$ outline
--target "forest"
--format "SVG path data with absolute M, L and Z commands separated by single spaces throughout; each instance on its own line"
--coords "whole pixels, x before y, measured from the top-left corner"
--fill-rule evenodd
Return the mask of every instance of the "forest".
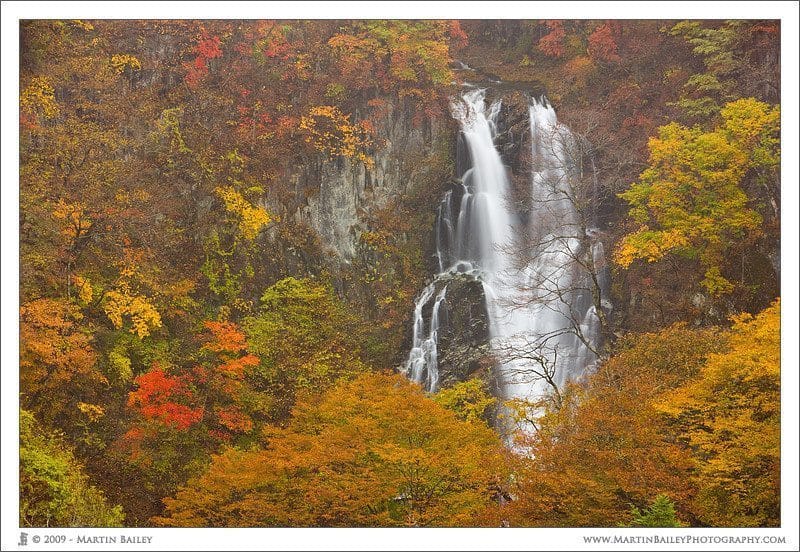
M 765 20 L 120 20 L 25 20 L 20 22 L 19 341 L 19 522 L 21 527 L 781 527 L 781 342 L 780 21 Z

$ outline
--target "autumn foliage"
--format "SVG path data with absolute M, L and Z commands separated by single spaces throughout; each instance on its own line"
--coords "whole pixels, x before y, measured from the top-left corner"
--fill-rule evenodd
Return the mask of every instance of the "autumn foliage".
M 780 484 L 780 25 L 778 21 L 445 20 L 47 20 L 20 21 L 19 136 L 20 140 L 19 239 L 20 525 L 461 527 L 466 526 L 780 526 Z M 447 105 L 466 80 L 494 84 L 495 75 L 520 93 L 545 93 L 576 138 L 575 166 L 591 186 L 591 221 L 610 258 L 612 327 L 595 372 L 568 384 L 512 451 L 494 429 L 504 409 L 490 371 L 430 396 L 394 373 L 407 354 L 412 306 L 434 263 L 431 234 L 439 198 L 454 174 L 456 132 Z M 344 255 L 324 232 L 329 223 L 353 249 Z
M 252 450 L 229 449 L 214 458 L 207 474 L 191 481 L 167 502 L 167 516 L 155 520 L 158 524 L 170 526 L 311 526 L 472 526 L 497 507 L 493 490 L 505 480 L 504 452 L 496 435 L 485 424 L 459 421 L 455 415 L 426 398 L 418 387 L 399 376 L 370 374 L 339 384 L 324 395 L 296 406 L 288 429 L 273 429 L 263 435 L 264 449 Z
M 167 375 L 159 367 L 155 367 L 150 371 L 137 377 L 134 382 L 139 388 L 130 394 L 128 401 L 128 406 L 139 413 L 146 419 L 156 420 L 168 426 L 181 430 L 186 429 L 201 419 L 203 414 L 202 408 L 198 407 L 194 408 L 184 403 L 190 401 L 191 397 L 185 381 L 181 378 Z

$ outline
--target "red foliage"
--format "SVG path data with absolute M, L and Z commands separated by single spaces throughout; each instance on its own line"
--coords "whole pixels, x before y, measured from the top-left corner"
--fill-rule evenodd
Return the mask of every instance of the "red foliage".
M 198 58 L 209 59 L 220 57 L 222 56 L 222 52 L 220 48 L 220 39 L 216 36 L 211 37 L 203 37 L 198 43 L 195 48 Z
M 563 21 L 557 20 L 547 20 L 546 24 L 550 30 L 550 33 L 540 39 L 538 45 L 540 50 L 547 55 L 554 57 L 561 57 L 565 52 L 564 40 L 566 36 L 566 32 L 563 25 Z
M 166 375 L 162 369 L 155 367 L 151 371 L 137 377 L 134 381 L 139 387 L 136 391 L 130 392 L 127 405 L 136 410 L 146 419 L 161 421 L 164 424 L 180 430 L 184 430 L 201 421 L 204 413 L 202 406 L 194 408 L 184 403 L 192 403 L 195 398 L 182 377 Z
M 588 38 L 588 52 L 593 59 L 606 62 L 615 62 L 621 59 L 618 53 L 618 47 L 613 35 L 611 26 L 607 23 L 598 27 Z
M 762 22 L 754 25 L 749 31 L 753 34 L 764 33 L 776 36 L 780 34 L 780 25 L 776 22 Z
M 190 88 L 195 88 L 199 83 L 209 72 L 208 65 L 208 60 L 221 57 L 222 53 L 220 46 L 221 42 L 219 37 L 215 36 L 209 36 L 204 33 L 192 51 L 197 55 L 192 64 L 184 64 L 187 70 L 185 81 Z
M 286 60 L 291 56 L 296 47 L 302 47 L 302 41 L 297 41 L 294 45 L 289 41 L 281 25 L 275 21 L 265 21 L 257 26 L 253 32 L 249 32 L 245 37 L 245 44 L 247 44 L 247 52 L 252 52 L 252 42 L 254 42 L 261 54 L 270 59 Z

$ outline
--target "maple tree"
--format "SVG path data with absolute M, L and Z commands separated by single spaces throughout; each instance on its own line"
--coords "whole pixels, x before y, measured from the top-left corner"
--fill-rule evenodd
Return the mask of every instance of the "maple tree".
M 780 300 L 755 316 L 745 314 L 735 317 L 728 348 L 709 356 L 697 376 L 661 399 L 657 407 L 676 419 L 697 461 L 697 471 L 694 476 L 698 489 L 695 504 L 698 517 L 711 526 L 780 526 Z
M 166 499 L 167 515 L 154 520 L 159 524 L 171 526 L 449 526 L 470 525 L 478 514 L 493 507 L 492 482 L 504 480 L 503 453 L 497 438 L 486 425 L 463 422 L 425 397 L 419 388 L 398 375 L 369 374 L 338 385 L 317 399 L 296 405 L 289 427 L 264 434 L 264 450 L 228 449 L 214 459 L 207 473 L 189 482 L 172 498 Z
M 565 51 L 564 42 L 566 35 L 564 28 L 564 22 L 559 20 L 553 20 L 545 22 L 550 32 L 538 41 L 538 48 L 547 55 L 555 57 L 559 57 L 563 55 Z
M 26 408 L 36 412 L 45 422 L 52 423 L 59 419 L 63 429 L 73 432 L 78 428 L 81 415 L 79 404 L 95 404 L 99 402 L 108 381 L 97 365 L 97 353 L 91 344 L 91 339 L 84 325 L 85 321 L 78 308 L 66 302 L 49 299 L 40 299 L 23 304 L 20 310 L 20 380 L 21 404 Z
M 560 409 L 552 408 L 537 421 L 538 430 L 519 444 L 531 453 L 519 469 L 516 488 L 511 492 L 519 498 L 507 506 L 512 525 L 539 526 L 612 526 L 629 522 L 631 505 L 645 508 L 657 494 L 663 493 L 676 502 L 682 515 L 690 517 L 694 488 L 689 476 L 694 463 L 688 452 L 676 442 L 677 433 L 666 421 L 657 406 L 658 400 L 696 375 L 710 354 L 725 349 L 726 337 L 715 330 L 694 330 L 679 324 L 659 332 L 631 336 L 619 345 L 619 352 L 613 356 L 583 383 L 572 384 L 563 391 Z
M 605 23 L 594 30 L 588 37 L 588 52 L 593 58 L 603 62 L 611 62 L 620 61 L 621 59 L 618 53 L 618 46 L 614 38 L 615 30 L 620 26 L 609 23 Z

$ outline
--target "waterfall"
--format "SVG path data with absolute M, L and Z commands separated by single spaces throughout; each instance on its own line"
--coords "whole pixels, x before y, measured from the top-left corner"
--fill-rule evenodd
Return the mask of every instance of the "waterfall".
M 437 209 L 435 236 L 439 275 L 421 292 L 415 307 L 413 345 L 404 370 L 409 377 L 431 391 L 437 391 L 439 311 L 446 301 L 447 276 L 456 273 L 469 273 L 482 282 L 489 321 L 490 346 L 496 362 L 499 397 L 534 402 L 542 398 L 554 385 L 561 386 L 568 380 L 578 378 L 595 363 L 600 323 L 592 293 L 595 280 L 600 282 L 605 306 L 610 306 L 605 298 L 608 281 L 603 250 L 595 229 L 585 228 L 578 211 L 578 201 L 584 199 L 575 187 L 578 178 L 574 139 L 568 128 L 558 123 L 553 109 L 545 99 L 531 101 L 529 109 L 532 163 L 529 193 L 524 206 L 514 205 L 509 173 L 495 144 L 501 102 L 486 105 L 485 90 L 473 89 L 451 104 L 452 113 L 460 126 L 457 161 L 460 183 L 445 193 Z M 433 300 L 430 323 L 426 326 L 422 310 Z
M 438 333 L 441 316 L 441 309 L 444 301 L 447 287 L 442 287 L 436 297 L 431 315 L 429 328 L 426 333 L 423 312 L 423 308 L 434 294 L 436 281 L 425 287 L 416 304 L 414 315 L 413 344 L 406 367 L 406 373 L 409 378 L 424 386 L 426 390 L 433 392 L 438 391 Z

